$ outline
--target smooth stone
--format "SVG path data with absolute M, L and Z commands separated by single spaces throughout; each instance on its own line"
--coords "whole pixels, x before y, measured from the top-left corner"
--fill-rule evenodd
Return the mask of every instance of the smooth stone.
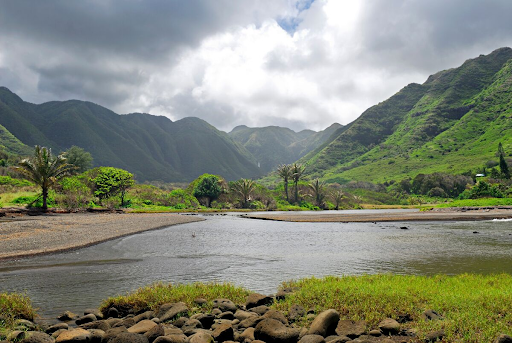
M 352 339 L 346 336 L 343 336 L 333 335 L 325 338 L 325 341 L 328 343 L 345 343 L 351 341 L 352 341 Z
M 307 334 L 316 334 L 321 336 L 326 337 L 332 334 L 336 333 L 336 329 L 341 316 L 339 314 L 335 309 L 330 309 L 320 313 L 313 321 Z
M 283 323 L 283 324 L 288 325 L 288 321 L 287 319 L 282 312 L 272 309 L 268 311 L 261 317 L 265 318 L 269 318 L 278 320 Z
M 20 342 L 21 343 L 54 343 L 55 339 L 49 335 L 45 333 L 36 331 L 29 331 L 25 332 L 24 337 Z
M 122 333 L 127 332 L 127 328 L 123 326 L 118 327 L 112 328 L 105 332 L 102 342 L 108 342 L 112 339 L 118 335 Z
M 299 329 L 290 328 L 286 326 L 281 322 L 277 320 L 269 318 L 261 320 L 257 325 L 255 329 L 255 339 L 263 341 L 267 343 L 293 343 L 297 342 L 299 335 Z
M 143 335 L 134 333 L 127 332 L 123 332 L 118 335 L 112 339 L 107 342 L 110 343 L 149 343 L 147 338 Z
M 77 329 L 73 329 L 66 331 L 62 332 L 56 339 L 56 343 L 78 342 L 85 342 L 89 341 L 91 337 L 91 333 L 88 331 L 84 329 L 80 328 L 75 328 Z
M 201 307 L 207 305 L 208 301 L 206 299 L 202 298 L 197 298 L 194 300 L 194 304 L 195 304 Z
M 97 320 L 96 316 L 93 314 L 89 314 L 84 316 L 83 316 L 75 320 L 76 325 L 79 325 L 95 321 Z
M 242 310 L 241 311 L 240 309 L 235 312 L 234 317 L 239 320 L 242 321 L 251 317 L 258 316 L 256 313 Z
M 161 324 L 158 324 L 143 334 L 148 338 L 149 343 L 151 343 L 157 339 L 158 337 L 166 335 L 165 334 L 165 330 L 163 325 Z
M 212 335 L 215 341 L 217 342 L 232 341 L 234 338 L 234 332 L 233 327 L 229 324 L 222 324 L 216 328 L 213 332 Z
M 323 336 L 314 334 L 308 334 L 304 336 L 299 340 L 299 343 L 325 343 L 325 340 Z
M 239 341 L 243 343 L 247 343 L 251 342 L 255 340 L 254 334 L 255 328 L 250 327 L 250 328 L 245 329 L 239 336 L 238 342 Z
M 79 317 L 78 315 L 74 313 L 69 311 L 65 311 L 57 317 L 58 320 L 63 321 L 69 321 L 77 319 Z
M 146 319 L 142 320 L 134 325 L 127 329 L 128 332 L 133 333 L 142 334 L 150 330 L 157 325 L 156 323 L 150 320 Z
M 214 343 L 214 341 L 213 337 L 209 334 L 203 331 L 201 331 L 189 337 L 188 343 Z
M 103 330 L 99 329 L 89 329 L 91 330 L 87 330 L 91 333 L 91 336 L 89 342 L 92 343 L 101 343 L 105 335 L 105 333 Z
M 91 322 L 84 324 L 80 325 L 80 328 L 88 330 L 93 329 L 97 329 L 101 330 L 105 332 L 111 329 L 111 325 L 105 320 L 99 320 L 97 321 Z
M 305 309 L 302 306 L 295 304 L 291 306 L 288 312 L 288 319 L 293 322 L 298 320 L 303 317 L 306 313 Z
M 137 315 L 133 318 L 137 323 L 143 320 L 150 320 L 154 318 L 155 316 L 155 315 L 154 311 L 146 311 Z
M 57 331 L 62 329 L 67 330 L 69 327 L 70 326 L 66 323 L 60 323 L 53 325 L 47 328 L 45 331 L 48 334 L 52 334 Z
M 386 335 L 391 334 L 397 334 L 400 330 L 400 324 L 395 320 L 391 318 L 387 318 L 383 320 L 378 324 L 379 329 Z
M 188 308 L 185 303 L 181 302 L 180 302 L 173 304 L 168 308 L 164 311 L 162 311 L 162 307 L 163 309 L 165 305 L 160 306 L 159 314 L 157 317 L 163 322 L 174 320 L 176 317 L 180 316 L 184 316 L 188 314 Z
M 250 309 L 250 311 L 258 314 L 259 315 L 263 315 L 268 311 L 271 309 L 268 306 L 264 305 L 259 305 L 261 306 L 254 307 Z
M 93 314 L 94 314 L 97 319 L 103 319 L 104 317 L 100 310 L 99 309 L 95 309 L 92 308 L 84 310 L 84 315 Z
M 238 308 L 231 300 L 227 299 L 220 298 L 218 299 L 213 300 L 212 305 L 213 308 L 217 308 L 219 309 L 223 312 L 230 311 L 234 313 Z
M 182 334 L 180 335 L 169 335 L 161 336 L 157 338 L 152 342 L 155 343 L 187 343 L 187 336 L 186 336 Z
M 273 303 L 273 298 L 270 297 L 262 294 L 256 293 L 252 293 L 247 297 L 245 305 L 246 309 L 249 309 L 263 305 L 269 305 Z

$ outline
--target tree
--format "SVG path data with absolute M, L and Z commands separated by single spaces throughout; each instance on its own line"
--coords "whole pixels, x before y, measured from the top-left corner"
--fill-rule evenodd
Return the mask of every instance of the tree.
M 291 166 L 292 178 L 294 184 L 295 202 L 297 203 L 299 199 L 298 190 L 298 184 L 303 175 L 305 168 L 306 167 L 301 164 L 295 163 Z
M 95 177 L 90 179 L 93 185 L 94 191 L 94 195 L 98 197 L 101 204 L 102 200 L 119 194 L 121 199 L 121 206 L 124 206 L 125 195 L 128 188 L 134 185 L 135 182 L 132 174 L 125 170 L 112 167 L 100 167 L 94 170 Z
M 318 178 L 311 183 L 309 184 L 309 188 L 313 191 L 313 195 L 315 199 L 315 204 L 322 209 L 325 198 L 325 187 L 323 182 L 321 182 Z
M 339 206 L 345 197 L 344 193 L 340 190 L 335 190 L 330 193 L 331 197 L 335 205 L 335 210 L 339 210 Z
M 49 189 L 55 185 L 58 180 L 70 174 L 75 167 L 67 163 L 66 159 L 63 155 L 53 156 L 50 149 L 36 145 L 35 148 L 34 155 L 30 158 L 25 159 L 21 161 L 16 169 L 41 188 L 42 192 L 43 203 L 42 207 L 43 211 L 47 211 L 47 201 Z
M 285 192 L 286 197 L 286 201 L 289 202 L 288 185 L 289 181 L 292 177 L 291 165 L 288 165 L 284 164 L 279 166 L 277 170 L 279 177 L 283 179 Z
M 193 190 L 193 195 L 197 198 L 205 198 L 207 201 L 207 207 L 211 207 L 211 202 L 218 198 L 222 192 L 222 188 L 220 184 L 220 180 L 218 176 L 209 174 L 204 174 L 199 177 L 198 181 Z
M 502 143 L 500 142 L 498 147 L 499 159 L 499 165 L 501 173 L 503 178 L 508 179 L 510 179 L 511 175 L 509 170 L 507 162 L 504 157 L 504 151 Z
M 93 159 L 90 153 L 81 148 L 76 146 L 73 146 L 67 150 L 64 154 L 66 158 L 68 163 L 76 167 L 76 172 L 80 173 L 84 172 L 92 167 L 92 161 Z
M 253 181 L 249 179 L 240 179 L 240 180 L 233 182 L 230 187 L 232 191 L 236 194 L 241 197 L 242 201 L 242 208 L 246 208 L 250 199 L 252 191 L 254 190 L 255 185 L 254 181 Z

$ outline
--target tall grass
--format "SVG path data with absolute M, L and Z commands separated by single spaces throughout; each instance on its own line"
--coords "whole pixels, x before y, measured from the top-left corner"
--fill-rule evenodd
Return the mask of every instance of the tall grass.
M 10 328 L 12 325 L 15 319 L 24 319 L 33 320 L 36 314 L 35 310 L 32 306 L 30 299 L 26 295 L 18 293 L 9 293 L 0 293 L 0 328 Z

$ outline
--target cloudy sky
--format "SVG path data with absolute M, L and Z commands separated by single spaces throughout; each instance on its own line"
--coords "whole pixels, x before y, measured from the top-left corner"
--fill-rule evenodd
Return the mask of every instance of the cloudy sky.
M 512 0 L 362 0 L 358 1 L 336 0 L 117 0 L 0 0 L 0 86 L 6 86 L 27 101 L 41 103 L 46 101 L 76 99 L 92 101 L 120 113 L 141 112 L 167 116 L 173 120 L 188 116 L 199 117 L 227 132 L 237 125 L 259 126 L 278 125 L 296 129 L 322 129 L 335 122 L 346 124 L 358 117 L 365 109 L 387 98 L 411 82 L 423 83 L 431 73 L 459 65 L 469 58 L 489 53 L 499 47 L 512 46 Z

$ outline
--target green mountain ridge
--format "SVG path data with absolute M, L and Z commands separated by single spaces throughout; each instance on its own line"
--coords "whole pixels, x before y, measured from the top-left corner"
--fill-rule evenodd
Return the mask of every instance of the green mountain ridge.
M 233 142 L 226 133 L 220 131 L 199 118 L 186 118 L 173 122 L 166 117 L 135 113 L 120 116 L 108 109 L 90 102 L 76 100 L 62 101 L 53 101 L 37 105 L 27 103 L 4 87 L 0 87 L 0 124 L 20 141 L 29 146 L 38 144 L 47 146 L 61 152 L 74 145 L 81 147 L 92 154 L 95 165 L 112 166 L 122 168 L 134 173 L 139 181 L 152 181 L 159 180 L 168 182 L 189 181 L 204 173 L 219 174 L 229 180 L 260 175 L 260 171 L 250 159 L 250 154 L 241 146 Z
M 288 128 L 274 126 L 251 128 L 244 125 L 235 127 L 229 134 L 232 139 L 240 144 L 249 151 L 260 166 L 263 173 L 268 173 L 276 169 L 278 165 L 291 163 L 296 161 L 311 151 L 317 148 L 329 139 L 333 133 L 342 127 L 342 125 L 335 123 L 322 131 L 317 132 L 310 130 L 304 130 L 296 132 Z
M 368 109 L 357 119 L 339 131 L 337 137 L 301 160 L 309 165 L 307 171 L 309 178 L 319 177 L 329 182 L 346 182 L 352 180 L 382 182 L 412 177 L 420 173 L 445 172 L 456 174 L 479 169 L 489 161 L 496 160 L 497 143 L 502 142 L 505 150 L 512 154 L 512 48 L 501 48 L 489 54 L 468 60 L 460 67 L 439 72 L 429 77 L 424 84 L 410 84 L 387 100 Z

